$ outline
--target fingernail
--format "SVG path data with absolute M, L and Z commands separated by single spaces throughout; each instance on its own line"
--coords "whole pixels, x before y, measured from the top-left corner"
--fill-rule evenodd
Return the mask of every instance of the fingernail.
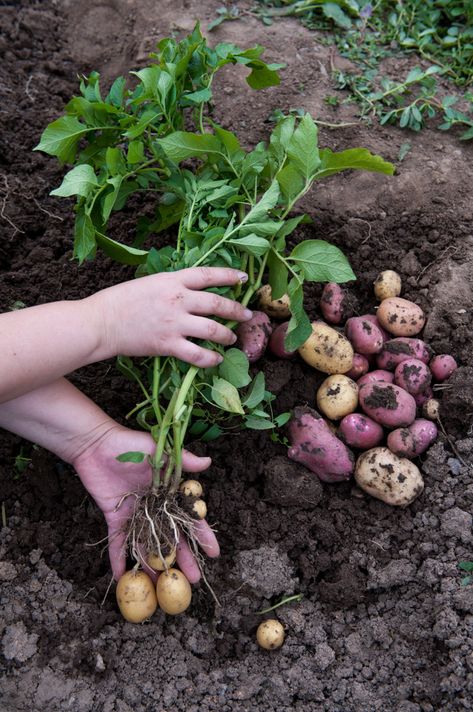
M 216 365 L 220 365 L 223 361 L 224 360 L 223 356 L 219 355 L 216 358 Z
M 233 334 L 231 343 L 234 344 L 237 340 L 237 335 L 235 334 Z
M 253 313 L 251 310 L 247 309 L 245 309 L 244 314 L 245 319 L 248 320 L 252 318 L 253 317 Z
M 248 280 L 248 276 L 246 273 L 242 272 L 238 272 L 238 275 L 240 282 L 247 282 Z

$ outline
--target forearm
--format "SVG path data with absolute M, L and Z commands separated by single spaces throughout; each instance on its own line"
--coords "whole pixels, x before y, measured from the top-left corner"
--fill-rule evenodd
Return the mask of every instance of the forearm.
M 102 317 L 94 296 L 83 300 L 56 302 L 7 313 L 0 314 L 0 362 L 2 366 L 0 373 L 0 403 L 11 400 L 51 382 L 80 367 L 109 357 L 114 354 L 106 352 L 107 339 L 103 337 L 104 326 L 101 322 Z
M 118 424 L 103 412 L 99 407 L 65 379 L 61 378 L 49 384 L 36 389 L 24 395 L 0 404 L 0 426 L 25 438 L 51 451 L 67 462 L 72 463 L 87 449 L 105 435 Z

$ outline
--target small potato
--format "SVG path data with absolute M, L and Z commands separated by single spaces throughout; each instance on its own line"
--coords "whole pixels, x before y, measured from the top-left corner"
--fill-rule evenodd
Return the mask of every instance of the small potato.
M 398 457 L 386 447 L 375 447 L 360 455 L 356 464 L 355 477 L 358 486 L 369 494 L 391 505 L 400 506 L 407 506 L 423 491 L 424 483 L 419 469 L 407 459 Z
M 192 496 L 198 498 L 202 497 L 203 493 L 203 489 L 201 483 L 196 480 L 186 480 L 182 482 L 179 488 L 182 493 L 186 496 Z
M 272 353 L 279 358 L 289 359 L 293 357 L 298 351 L 287 351 L 284 344 L 285 339 L 289 322 L 284 322 L 275 328 L 269 340 L 269 348 Z
M 375 383 L 379 382 L 394 383 L 394 374 L 386 370 L 378 369 L 367 373 L 358 380 L 357 384 L 359 388 L 368 383 Z
M 375 354 L 380 352 L 383 348 L 384 340 L 382 332 L 373 322 L 362 317 L 353 317 L 347 320 L 345 327 L 345 333 L 356 352 L 363 354 Z
M 397 366 L 394 373 L 394 383 L 402 388 L 412 395 L 416 395 L 424 393 L 429 387 L 431 383 L 432 375 L 427 365 L 420 360 L 411 358 L 404 361 Z
M 335 324 L 339 324 L 344 317 L 344 313 L 346 304 L 346 293 L 338 283 L 331 282 L 326 284 L 321 295 L 320 305 L 320 309 L 325 320 L 330 323 Z
M 400 295 L 402 286 L 401 282 L 401 278 L 399 274 L 392 270 L 385 270 L 378 275 L 374 283 L 374 292 L 376 297 L 380 302 L 387 298 L 397 297 Z
M 270 619 L 262 622 L 258 627 L 256 635 L 257 641 L 261 648 L 268 650 L 273 650 L 281 647 L 285 638 L 285 633 L 282 625 L 277 619 Z
M 385 427 L 392 429 L 399 427 L 406 427 L 414 421 L 416 414 L 416 404 L 413 396 L 394 384 L 380 382 L 366 384 L 361 387 L 359 391 L 359 399 L 360 405 L 364 412 L 372 419 Z
M 365 355 L 357 353 L 354 353 L 352 367 L 345 375 L 352 379 L 356 381 L 361 377 L 367 373 L 369 369 L 369 362 Z
M 384 434 L 383 427 L 363 414 L 357 413 L 352 413 L 347 415 L 341 420 L 338 431 L 338 436 L 348 445 L 355 448 L 365 450 L 372 448 L 378 445 L 382 442 Z
M 170 568 L 175 563 L 176 559 L 176 549 L 174 546 L 167 555 L 161 556 L 156 552 L 150 553 L 147 558 L 147 562 L 150 567 L 156 571 L 163 571 Z
M 378 368 L 394 371 L 397 365 L 403 361 L 410 358 L 415 358 L 420 360 L 427 364 L 431 359 L 433 352 L 430 346 L 420 339 L 405 337 L 398 337 L 400 338 L 391 339 L 385 343 L 381 352 L 376 358 Z
M 353 362 L 354 350 L 348 339 L 331 327 L 320 321 L 316 321 L 312 323 L 312 333 L 307 340 L 298 350 L 300 355 L 308 364 L 322 372 L 329 374 L 343 374 L 351 369 Z
M 149 576 L 143 571 L 139 571 L 131 570 L 122 575 L 117 584 L 116 591 L 117 602 L 122 616 L 128 621 L 134 623 L 140 623 L 152 616 L 157 607 L 157 599 L 153 582 Z
M 201 499 L 197 499 L 193 504 L 192 508 L 192 512 L 196 515 L 198 519 L 204 519 L 207 514 L 207 507 L 205 501 Z
M 432 388 L 428 387 L 424 390 L 417 394 L 413 394 L 414 399 L 418 408 L 423 408 L 424 404 L 433 398 L 433 392 Z
M 437 438 L 438 432 L 436 425 L 430 420 L 424 419 L 417 419 L 407 428 L 400 428 L 389 433 L 387 440 L 387 446 L 392 452 L 401 457 L 411 458 L 416 457 L 425 452 L 428 448 Z
M 425 324 L 426 318 L 421 308 L 413 302 L 397 297 L 384 299 L 379 306 L 376 316 L 382 327 L 395 336 L 414 336 L 422 330 Z
M 270 285 L 264 285 L 257 292 L 259 299 L 259 308 L 270 317 L 276 319 L 285 319 L 289 318 L 291 314 L 290 309 L 290 301 L 289 297 L 286 293 L 278 299 L 274 300 L 272 298 L 272 291 Z
M 422 404 L 422 413 L 424 417 L 434 421 L 438 421 L 440 412 L 440 404 L 438 400 L 432 397 Z
M 441 354 L 434 357 L 429 364 L 430 369 L 434 378 L 438 382 L 442 382 L 449 378 L 449 377 L 457 368 L 457 362 L 451 355 L 445 354 Z
M 192 594 L 191 587 L 187 579 L 182 572 L 177 569 L 171 568 L 159 575 L 156 586 L 157 601 L 161 609 L 166 613 L 172 615 L 176 615 L 186 610 L 190 605 Z
M 317 391 L 317 405 L 320 411 L 331 420 L 338 420 L 355 410 L 358 404 L 358 389 L 357 385 L 353 380 L 342 374 L 336 374 L 325 379 Z
M 268 316 L 262 312 L 254 311 L 253 316 L 249 321 L 240 323 L 236 329 L 237 340 L 237 344 L 242 351 L 246 354 L 250 363 L 258 361 L 263 355 L 266 349 L 272 331 L 272 327 Z

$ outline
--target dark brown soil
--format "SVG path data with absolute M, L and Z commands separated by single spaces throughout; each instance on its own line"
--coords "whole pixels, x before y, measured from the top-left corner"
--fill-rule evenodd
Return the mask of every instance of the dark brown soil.
M 209 566 L 209 579 L 223 606 L 218 610 L 205 588 L 196 587 L 191 612 L 175 619 L 159 614 L 143 627 L 125 623 L 117 612 L 113 592 L 101 606 L 110 578 L 107 558 L 89 544 L 104 537 L 103 519 L 70 469 L 43 450 L 33 450 L 31 467 L 19 476 L 12 467 L 21 443 L 7 432 L 0 436 L 0 468 L 3 526 L 0 539 L 1 612 L 0 617 L 0 712 L 160 712 L 164 710 L 200 711 L 457 712 L 473 708 L 473 586 L 461 587 L 458 561 L 472 560 L 472 454 L 473 435 L 472 322 L 473 237 L 471 225 L 472 146 L 432 128 L 415 135 L 386 127 L 360 126 L 335 130 L 321 129 L 321 144 L 338 150 L 362 145 L 398 164 L 395 178 L 360 173 L 332 177 L 306 197 L 304 207 L 316 223 L 303 229 L 305 236 L 326 238 L 345 250 L 359 279 L 349 294 L 359 314 L 373 309 L 372 283 L 380 269 L 397 269 L 403 278 L 404 296 L 415 301 L 429 314 L 424 336 L 437 352 L 452 353 L 462 366 L 443 395 L 443 422 L 446 432 L 422 460 L 426 491 L 407 510 L 396 509 L 361 494 L 351 483 L 321 485 L 301 466 L 285 460 L 285 447 L 256 432 L 223 438 L 207 447 L 215 462 L 203 479 L 222 550 L 221 558 Z M 16 300 L 31 305 L 60 298 L 75 299 L 133 275 L 102 258 L 79 269 L 71 259 L 71 209 L 47 193 L 60 182 L 61 170 L 54 160 L 31 151 L 46 124 L 57 117 L 76 88 L 76 75 L 97 69 L 106 81 L 142 64 L 158 37 L 188 32 L 199 18 L 206 27 L 222 0 L 109 0 L 4 2 L 0 3 L 0 174 L 0 309 L 7 310 Z M 350 103 L 333 110 L 322 101 L 332 90 L 329 74 L 331 51 L 294 20 L 282 21 L 267 27 L 246 15 L 242 21 L 223 24 L 214 34 L 214 40 L 267 46 L 269 60 L 287 62 L 282 85 L 258 94 L 248 89 L 241 74 L 230 68 L 218 82 L 216 119 L 252 145 L 266 136 L 271 110 L 301 106 L 329 122 L 354 121 L 355 111 Z M 278 363 L 268 359 L 263 365 L 281 410 L 313 402 L 319 377 L 300 363 Z M 110 363 L 77 372 L 74 381 L 114 417 L 122 418 L 135 397 Z M 266 653 L 256 647 L 257 612 L 288 594 L 302 592 L 304 600 L 278 608 L 277 617 L 286 625 L 286 642 L 278 652 Z M 305 297 L 313 317 L 320 287 L 310 287 Z M 397 161 L 399 147 L 408 139 L 413 147 L 401 164 Z M 410 61 L 402 58 L 397 69 L 403 72 Z

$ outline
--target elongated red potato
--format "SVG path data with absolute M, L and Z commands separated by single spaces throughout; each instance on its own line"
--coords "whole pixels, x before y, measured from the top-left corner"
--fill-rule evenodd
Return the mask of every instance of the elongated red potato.
M 326 321 L 333 324 L 339 324 L 343 319 L 345 315 L 346 303 L 346 293 L 340 285 L 331 281 L 325 285 L 321 296 L 320 305 L 320 309 Z

